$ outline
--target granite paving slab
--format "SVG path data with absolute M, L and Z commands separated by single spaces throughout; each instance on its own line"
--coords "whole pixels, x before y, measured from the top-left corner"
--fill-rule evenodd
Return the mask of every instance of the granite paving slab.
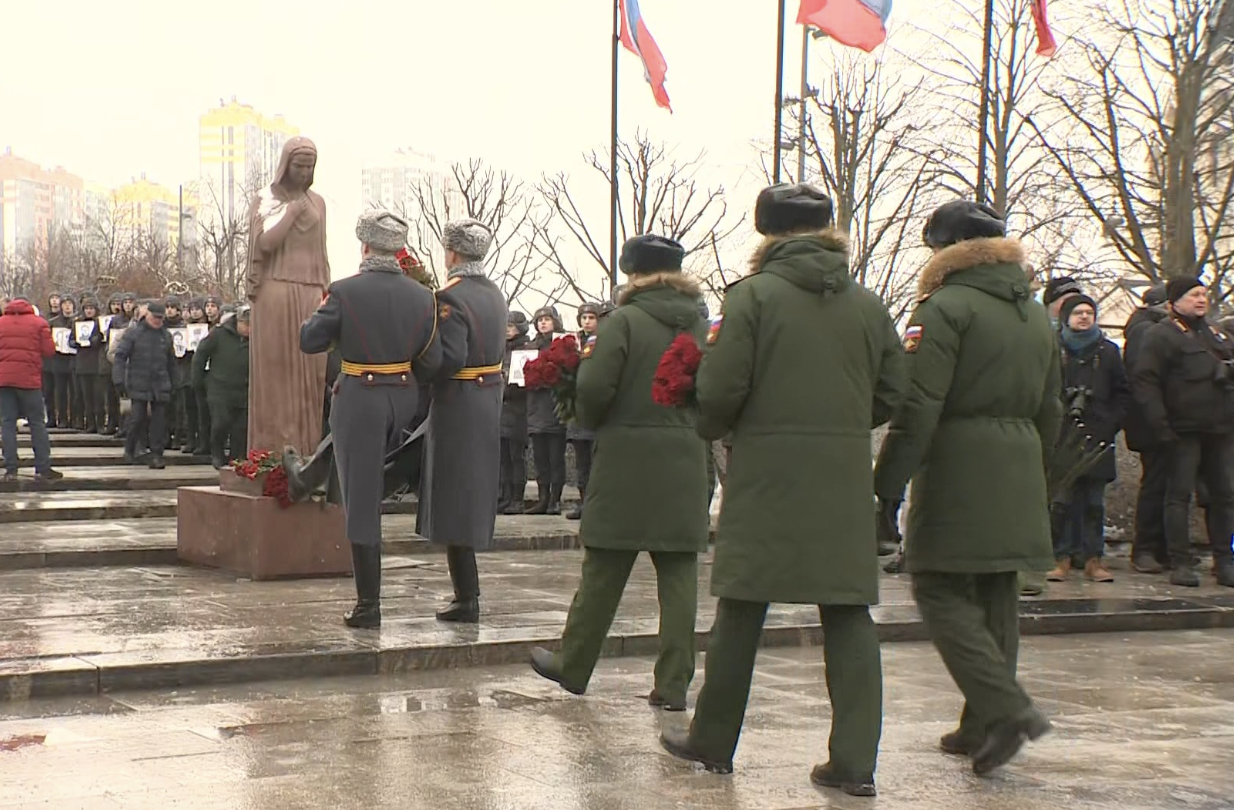
M 0 570 L 89 566 L 178 565 L 176 518 L 25 522 L 5 524 L 5 530 L 0 533 Z M 578 546 L 578 523 L 559 516 L 497 516 L 495 551 L 573 549 Z M 383 518 L 384 546 L 386 554 L 443 554 L 443 547 L 433 545 L 415 533 L 415 514 L 389 514 Z
M 557 644 L 577 583 L 581 551 L 561 549 L 552 551 L 491 552 L 480 556 L 484 614 L 478 626 L 453 626 L 437 623 L 432 615 L 452 594 L 447 567 L 441 554 L 390 554 L 384 559 L 383 626 L 379 631 L 350 631 L 339 618 L 354 600 L 353 583 L 345 579 L 253 583 L 206 569 L 156 565 L 0 571 L 0 696 L 182 685 L 292 677 L 298 672 L 324 676 L 486 666 L 525 660 L 533 646 Z M 1234 627 L 1232 593 L 1209 582 L 1197 589 L 1173 588 L 1162 578 L 1127 574 L 1113 562 L 1120 581 L 1106 586 L 1072 581 L 1051 588 L 1043 598 L 1023 601 L 1021 627 L 1026 634 Z M 658 614 L 654 568 L 643 558 L 636 566 L 604 648 L 604 655 L 646 655 L 657 649 Z M 881 604 L 872 612 L 885 642 L 919 641 L 927 637 L 904 577 L 884 577 Z M 771 609 L 762 641 L 768 647 L 812 646 L 822 642 L 816 607 L 782 604 Z M 699 643 L 704 648 L 714 613 L 714 600 L 706 595 L 711 555 L 704 555 L 700 569 Z M 79 673 L 83 664 L 98 671 L 93 682 Z M 60 668 L 45 674 L 48 661 L 62 662 Z
M 150 489 L 143 491 L 133 491 L 120 488 L 88 491 L 47 489 L 31 486 L 30 490 L 16 492 L 0 491 L 0 524 L 33 521 L 91 521 L 136 518 L 165 518 L 176 516 L 176 489 Z M 413 495 L 383 503 L 383 514 L 415 514 L 416 500 Z M 210 468 L 197 466 L 192 473 L 216 482 L 218 474 Z M 530 506 L 535 502 L 536 488 L 530 485 L 525 506 Z M 175 470 L 153 471 L 135 465 L 131 470 L 176 475 Z M 565 495 L 567 505 L 577 498 L 577 491 L 567 488 Z
M 879 799 L 857 799 L 809 784 L 810 766 L 825 760 L 831 708 L 819 649 L 761 650 L 731 777 L 708 774 L 665 755 L 656 741 L 662 730 L 688 724 L 690 715 L 651 711 L 646 704 L 655 660 L 649 656 L 601 660 L 584 696 L 573 696 L 534 674 L 525 663 L 451 670 L 298 679 L 27 699 L 0 704 L 0 808 L 243 810 L 411 810 L 445 808 L 464 810 L 970 810 L 1229 810 L 1234 792 L 1234 695 L 1208 691 L 1230 685 L 1234 664 L 1234 630 L 1027 637 L 1020 650 L 1020 678 L 1054 722 L 1053 732 L 1030 746 L 991 779 L 974 777 L 968 760 L 939 753 L 937 738 L 954 726 L 962 701 L 933 648 L 918 642 L 883 646 L 884 715 L 877 776 Z M 689 692 L 692 706 L 705 679 L 705 652 Z
M 35 481 L 33 468 L 21 468 L 16 485 L 0 483 L 0 492 L 44 492 L 170 490 L 185 486 L 211 485 L 218 482 L 218 472 L 207 463 L 190 466 L 174 466 L 161 470 L 152 469 L 144 465 L 95 466 L 75 467 L 57 466 L 56 470 L 64 475 L 63 479 L 46 483 Z

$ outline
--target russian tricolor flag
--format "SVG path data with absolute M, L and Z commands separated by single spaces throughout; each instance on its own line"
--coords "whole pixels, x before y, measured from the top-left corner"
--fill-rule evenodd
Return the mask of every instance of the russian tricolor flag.
M 671 105 L 665 86 L 667 67 L 666 61 L 649 31 L 642 17 L 638 0 L 619 0 L 620 20 L 620 41 L 625 48 L 641 58 L 644 65 L 645 78 L 652 88 L 656 103 L 671 112 Z
M 842 44 L 870 52 L 884 42 L 886 35 L 885 24 L 891 10 L 892 0 L 801 0 L 797 23 L 815 26 L 829 36 Z

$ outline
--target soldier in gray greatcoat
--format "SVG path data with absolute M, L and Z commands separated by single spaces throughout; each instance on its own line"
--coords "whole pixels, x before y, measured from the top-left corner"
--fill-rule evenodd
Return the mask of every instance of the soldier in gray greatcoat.
M 370 211 L 360 217 L 356 229 L 363 256 L 357 275 L 332 283 L 318 310 L 300 327 L 300 350 L 311 355 L 336 349 L 341 359 L 341 372 L 335 385 L 330 424 L 358 597 L 356 607 L 343 618 L 349 627 L 371 628 L 380 626 L 381 538 L 381 506 L 386 452 L 398 444 L 416 412 L 418 397 L 417 380 L 432 380 L 444 367 L 443 347 L 437 333 L 437 309 L 432 292 L 403 274 L 395 256 L 407 239 L 407 222 L 387 211 Z
M 435 616 L 442 621 L 477 623 L 479 616 L 479 585 L 475 552 L 492 546 L 498 499 L 500 459 L 500 421 L 504 382 L 502 368 L 506 345 L 507 303 L 499 287 L 486 277 L 483 261 L 492 243 L 493 232 L 481 222 L 467 219 L 447 223 L 442 236 L 448 280 L 438 293 L 439 333 L 448 366 L 456 367 L 447 380 L 445 369 L 433 387 L 417 518 L 417 532 L 434 543 L 447 545 L 447 557 L 455 599 Z M 457 357 L 464 357 L 466 362 L 456 365 Z

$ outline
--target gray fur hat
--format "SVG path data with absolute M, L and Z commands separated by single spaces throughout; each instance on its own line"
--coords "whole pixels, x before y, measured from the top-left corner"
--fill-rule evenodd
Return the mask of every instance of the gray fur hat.
M 382 210 L 372 210 L 364 213 L 359 217 L 356 227 L 356 235 L 359 241 L 375 252 L 391 254 L 395 254 L 405 246 L 408 234 L 408 225 L 406 221 L 391 212 Z
M 443 248 L 451 250 L 465 258 L 478 261 L 484 259 L 490 249 L 493 239 L 493 231 L 483 223 L 474 219 L 461 219 L 449 222 L 444 226 L 441 240 Z

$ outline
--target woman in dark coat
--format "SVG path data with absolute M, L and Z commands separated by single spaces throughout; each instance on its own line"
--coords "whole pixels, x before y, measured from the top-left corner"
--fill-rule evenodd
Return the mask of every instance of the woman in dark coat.
M 1051 505 L 1051 526 L 1056 566 L 1047 576 L 1048 581 L 1063 582 L 1074 563 L 1082 566 L 1087 580 L 1098 582 L 1113 582 L 1113 577 L 1101 563 L 1104 546 L 1104 498 L 1106 486 L 1116 478 L 1114 442 L 1129 404 L 1129 386 L 1118 347 L 1106 338 L 1097 324 L 1097 304 L 1085 294 L 1068 298 L 1060 310 L 1064 417 L 1062 441 L 1066 441 L 1077 432 L 1084 437 L 1086 445 L 1103 445 L 1108 448 L 1099 461 L 1065 492 L 1053 493 L 1054 501 Z
M 526 486 L 526 452 L 528 441 L 527 391 L 525 387 L 507 384 L 505 388 L 501 416 L 501 462 L 499 478 L 499 514 L 519 514 L 523 512 Z M 528 334 L 530 323 L 523 312 L 511 311 L 507 323 L 506 348 L 502 371 L 508 382 L 513 352 L 526 349 L 529 343 Z
M 555 395 L 550 388 L 527 390 L 527 408 L 528 430 L 531 439 L 538 490 L 538 502 L 526 510 L 526 514 L 560 514 L 560 500 L 565 483 L 565 463 L 566 429 L 557 416 Z M 555 334 L 565 330 L 556 307 L 548 305 L 536 311 L 533 320 L 537 335 L 528 347 L 544 351 L 551 345 Z
M 79 419 L 83 421 L 82 428 L 91 433 L 100 433 L 105 425 L 104 398 L 103 386 L 107 382 L 99 377 L 100 364 L 106 360 L 103 332 L 98 321 L 98 308 L 95 300 L 85 295 L 82 300 L 82 314 L 74 320 L 73 332 L 70 336 L 70 345 L 78 351 L 75 357 L 75 378 L 77 397 L 83 405 Z M 88 335 L 84 335 L 84 340 L 79 340 L 77 332 L 80 324 L 91 324 Z

